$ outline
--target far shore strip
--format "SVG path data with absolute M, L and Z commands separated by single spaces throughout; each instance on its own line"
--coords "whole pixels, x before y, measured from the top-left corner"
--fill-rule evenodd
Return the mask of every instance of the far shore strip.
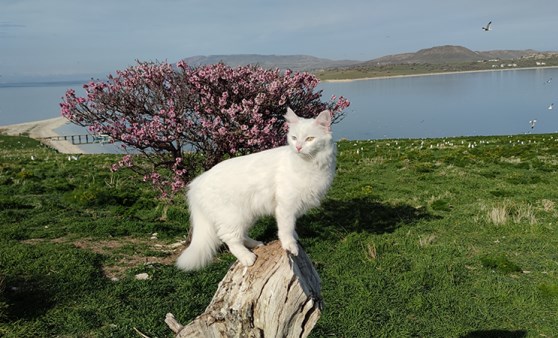
M 49 140 L 44 138 L 56 136 L 61 136 L 54 130 L 69 122 L 69 120 L 63 117 L 55 118 L 37 121 L 16 124 L 0 126 L 0 134 L 15 136 L 26 134 L 30 137 L 41 141 L 42 143 L 55 149 L 59 152 L 65 154 L 81 154 L 85 153 L 81 148 L 73 144 L 69 141 L 63 140 Z
M 519 67 L 499 69 L 498 68 L 494 69 L 472 70 L 464 71 L 439 72 L 423 73 L 412 74 L 392 75 L 379 76 L 359 78 L 349 79 L 335 79 L 321 80 L 320 82 L 332 83 L 337 82 L 347 82 L 369 80 L 377 80 L 398 78 L 417 77 L 429 76 L 446 75 L 450 75 L 472 73 L 492 72 L 513 71 L 528 70 L 547 69 L 558 68 L 558 66 L 539 66 L 535 67 Z

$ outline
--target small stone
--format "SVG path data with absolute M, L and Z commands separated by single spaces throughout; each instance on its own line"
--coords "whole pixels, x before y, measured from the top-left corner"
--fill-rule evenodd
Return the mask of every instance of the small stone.
M 169 248 L 174 249 L 178 248 L 184 245 L 186 243 L 184 242 L 178 242 L 176 243 L 175 243 L 168 245 Z
M 135 279 L 138 280 L 147 280 L 151 277 L 147 274 L 149 273 L 142 273 L 135 275 Z

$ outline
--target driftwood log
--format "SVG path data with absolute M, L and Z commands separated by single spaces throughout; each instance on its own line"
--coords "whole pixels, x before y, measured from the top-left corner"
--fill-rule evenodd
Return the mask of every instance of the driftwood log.
M 321 315 L 322 303 L 320 288 L 320 279 L 309 258 L 300 246 L 298 256 L 289 255 L 283 250 L 279 241 L 275 241 L 267 245 L 256 248 L 254 252 L 257 256 L 255 264 L 247 268 L 238 262 L 234 263 L 221 282 L 211 302 L 203 313 L 185 327 L 179 324 L 171 313 L 167 314 L 165 321 L 178 337 L 307 337 Z

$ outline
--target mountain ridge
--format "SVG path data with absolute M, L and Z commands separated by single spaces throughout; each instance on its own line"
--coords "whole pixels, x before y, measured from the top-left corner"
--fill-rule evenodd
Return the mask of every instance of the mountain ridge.
M 510 60 L 528 57 L 551 52 L 541 52 L 530 49 L 522 50 L 501 50 L 479 51 L 474 51 L 462 46 L 450 45 L 444 45 L 418 50 L 417 52 L 389 55 L 363 62 L 362 65 L 380 65 L 395 64 L 426 63 L 435 64 L 442 63 L 465 62 L 470 62 L 490 60 Z
M 187 57 L 183 59 L 188 64 L 194 67 L 222 62 L 232 67 L 250 64 L 268 68 L 290 69 L 297 72 L 306 72 L 341 71 L 356 69 L 362 69 L 387 66 L 396 67 L 400 64 L 410 68 L 414 64 L 423 64 L 446 68 L 444 64 L 448 65 L 464 62 L 472 63 L 481 61 L 494 60 L 503 61 L 522 60 L 524 64 L 536 61 L 546 61 L 546 59 L 553 58 L 551 65 L 558 65 L 558 51 L 538 51 L 530 49 L 522 50 L 509 50 L 473 51 L 465 47 L 460 46 L 446 45 L 422 49 L 415 52 L 409 52 L 383 56 L 375 59 L 365 61 L 359 60 L 335 60 L 300 54 L 294 55 L 233 54 L 225 55 L 212 55 L 206 56 L 202 55 Z M 36 75 L 30 74 L 0 74 L 0 84 L 58 82 L 80 82 L 95 78 L 100 79 L 105 78 L 107 73 L 89 73 Z M 393 73 L 385 72 L 388 76 Z
M 182 59 L 191 66 L 198 66 L 222 62 L 233 67 L 253 64 L 268 68 L 290 69 L 294 71 L 312 71 L 337 68 L 371 66 L 401 64 L 432 64 L 466 62 L 471 62 L 491 60 L 511 60 L 531 57 L 536 58 L 542 58 L 549 55 L 558 55 L 558 52 L 546 51 L 537 51 L 532 49 L 520 50 L 502 50 L 474 51 L 463 46 L 451 45 L 445 45 L 422 49 L 415 52 L 410 52 L 388 55 L 366 61 L 350 60 L 335 60 L 306 55 L 274 55 L 252 54 L 212 55 L 207 56 L 201 55 L 189 57 Z
M 341 67 L 355 65 L 362 61 L 352 60 L 334 60 L 307 55 L 273 55 L 251 54 L 237 54 L 235 55 L 214 55 L 204 56 L 202 55 L 194 56 L 183 59 L 187 64 L 194 67 L 222 62 L 232 67 L 243 66 L 251 64 L 258 65 L 267 68 L 271 68 L 290 69 L 294 71 L 306 71 L 318 69 Z

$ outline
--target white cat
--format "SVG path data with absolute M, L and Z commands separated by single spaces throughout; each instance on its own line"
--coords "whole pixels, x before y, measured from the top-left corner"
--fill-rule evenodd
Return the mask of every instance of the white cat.
M 289 107 L 285 116 L 288 123 L 288 145 L 248 155 L 225 160 L 193 180 L 189 185 L 187 194 L 191 216 L 192 238 L 190 245 L 179 257 L 176 264 L 178 268 L 185 270 L 200 269 L 209 263 L 220 245 L 224 242 L 243 265 L 250 266 L 254 264 L 257 256 L 249 250 L 263 244 L 246 236 L 248 231 L 259 217 L 266 215 L 275 215 L 278 228 L 278 236 L 284 249 L 294 255 L 298 255 L 297 236 L 295 230 L 295 220 L 312 207 L 316 207 L 331 185 L 335 171 L 336 150 L 330 130 L 331 120 L 331 112 L 327 110 L 323 111 L 314 119 L 300 118 Z

